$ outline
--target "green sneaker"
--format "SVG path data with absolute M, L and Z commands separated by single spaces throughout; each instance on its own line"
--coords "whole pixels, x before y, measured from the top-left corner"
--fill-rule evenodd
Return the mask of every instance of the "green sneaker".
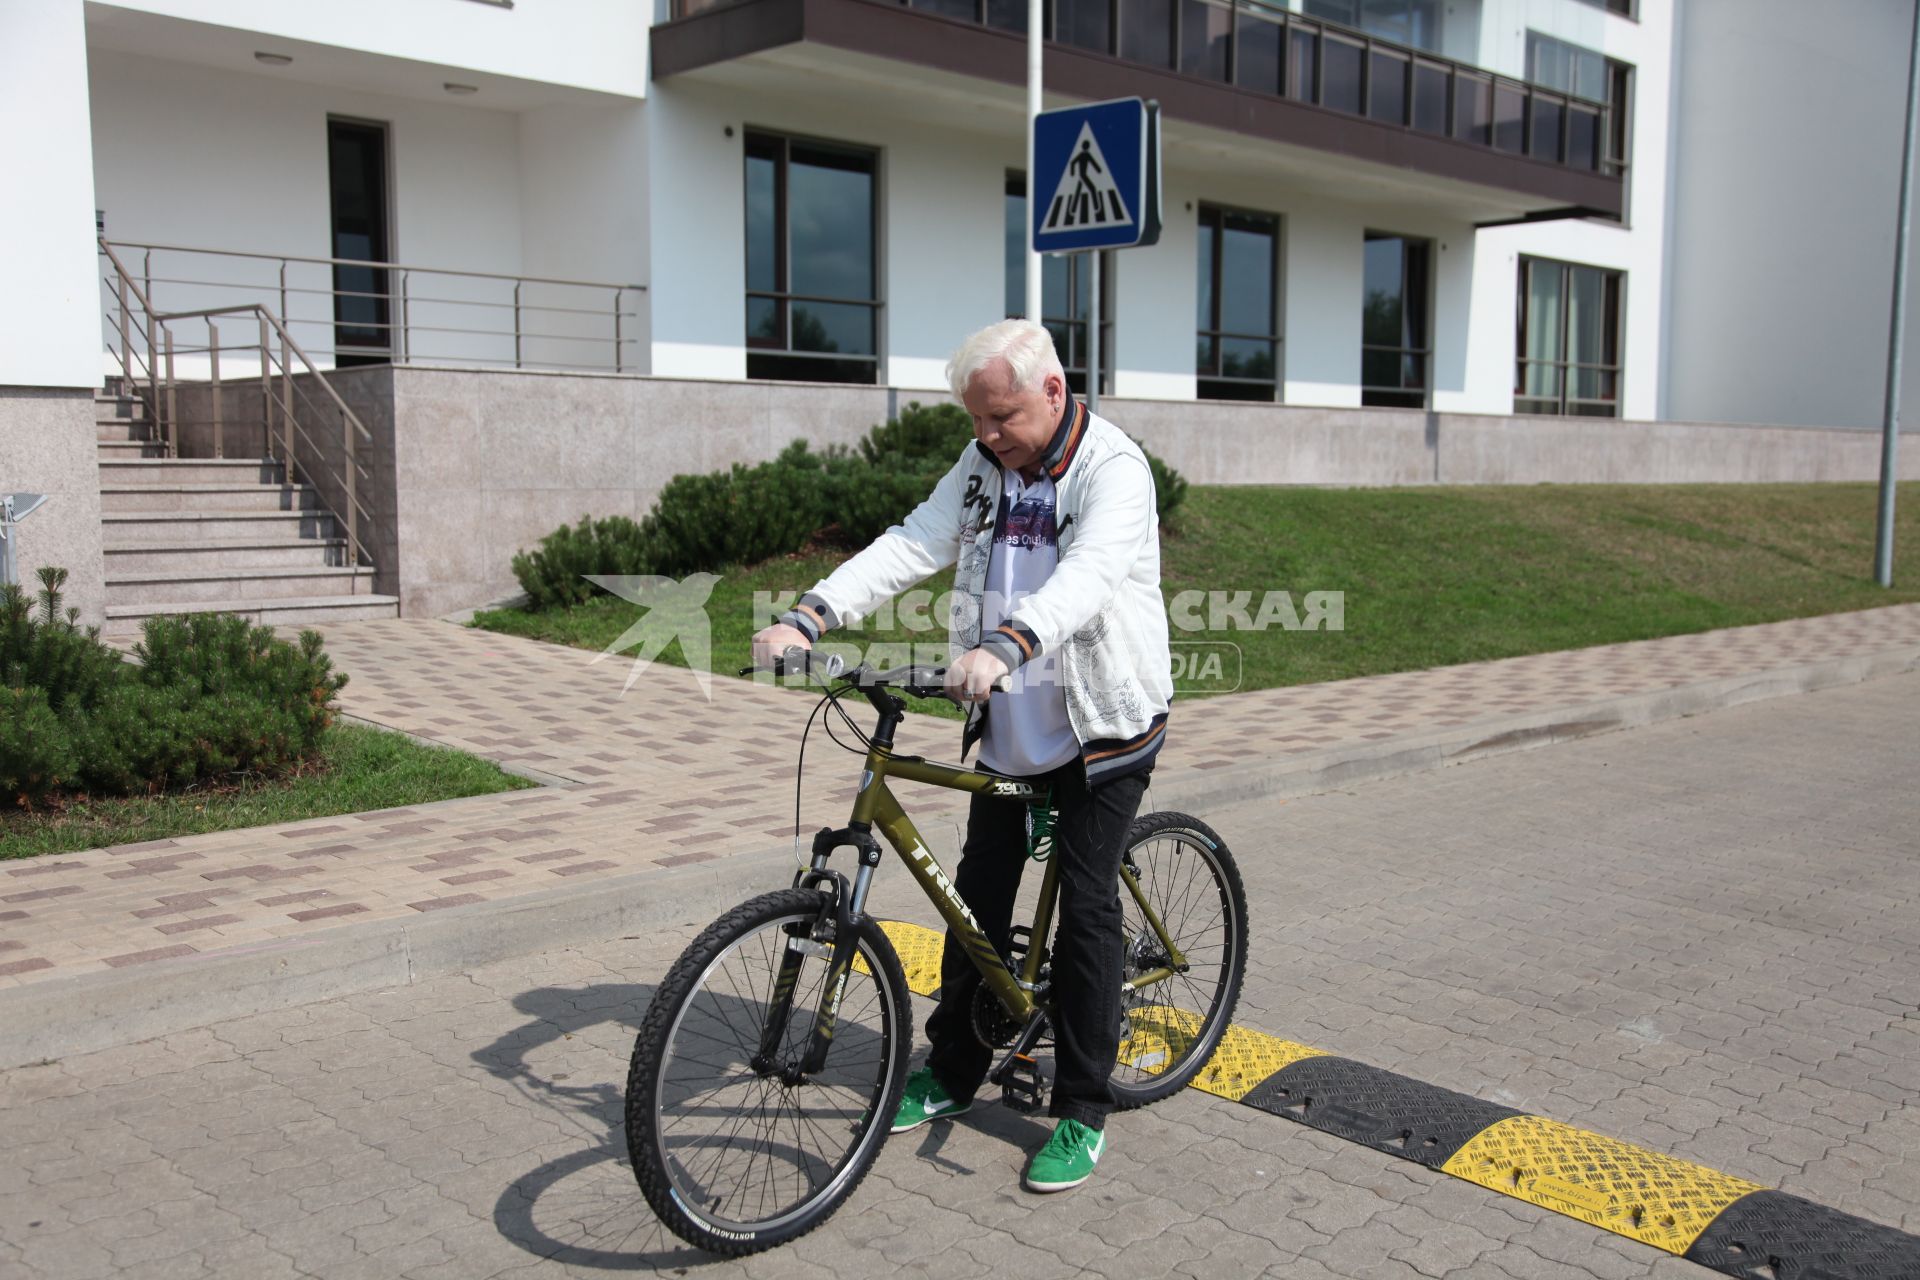
M 1025 1173 L 1024 1184 L 1030 1190 L 1044 1193 L 1061 1191 L 1078 1186 L 1090 1177 L 1104 1149 L 1104 1131 L 1093 1129 L 1073 1119 L 1062 1119 L 1047 1142 L 1033 1157 Z
M 902 1133 L 939 1119 L 948 1119 L 965 1113 L 971 1109 L 971 1101 L 958 1101 L 951 1097 L 929 1069 L 923 1068 L 912 1073 L 906 1081 L 901 1102 L 890 1131 L 895 1134 Z

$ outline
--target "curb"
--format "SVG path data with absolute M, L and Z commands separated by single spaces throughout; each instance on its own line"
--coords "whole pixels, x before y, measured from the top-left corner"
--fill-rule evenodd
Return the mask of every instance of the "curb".
M 0 1045 L 0 1070 L 131 1043 L 256 1013 L 414 983 L 486 964 L 600 941 L 667 924 L 696 926 L 742 898 L 790 883 L 794 851 L 782 846 L 730 855 L 711 863 L 641 872 L 403 919 L 370 922 L 115 971 L 76 975 L 0 990 L 0 1022 L 9 1032 Z M 1920 645 L 1716 680 L 1572 707 L 1496 718 L 1359 746 L 1338 747 L 1175 779 L 1160 779 L 1147 795 L 1151 808 L 1203 808 L 1332 790 L 1792 694 L 1817 691 L 1920 670 Z M 958 855 L 959 828 L 946 820 L 926 822 L 921 832 L 942 861 Z

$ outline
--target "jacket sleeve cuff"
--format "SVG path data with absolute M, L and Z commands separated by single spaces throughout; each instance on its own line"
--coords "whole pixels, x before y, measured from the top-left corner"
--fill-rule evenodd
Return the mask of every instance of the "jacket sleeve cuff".
M 1010 671 L 1017 669 L 1039 653 L 1040 647 L 1038 639 L 1032 631 L 1018 624 L 1010 623 L 1001 626 L 986 634 L 981 640 L 980 647 L 1002 659 Z
M 833 629 L 840 622 L 835 612 L 818 594 L 810 592 L 801 597 L 794 608 L 781 615 L 778 622 L 794 627 L 807 636 L 809 643 L 817 642 L 825 632 Z

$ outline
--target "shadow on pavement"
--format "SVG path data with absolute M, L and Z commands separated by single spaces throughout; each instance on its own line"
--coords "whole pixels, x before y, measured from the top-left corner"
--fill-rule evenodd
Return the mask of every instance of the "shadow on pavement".
M 473 1060 L 492 1075 L 513 1084 L 528 1099 L 579 1121 L 586 1146 L 530 1169 L 502 1190 L 494 1205 L 494 1224 L 502 1237 L 531 1254 L 566 1264 L 613 1271 L 647 1271 L 701 1267 L 721 1259 L 683 1243 L 662 1226 L 641 1194 L 629 1167 L 623 1118 L 624 1081 L 570 1082 L 564 1073 L 542 1074 L 529 1063 L 537 1051 L 608 1023 L 617 1024 L 630 1034 L 638 1028 L 654 989 L 650 984 L 603 983 L 580 988 L 536 988 L 514 998 L 514 1008 L 531 1020 L 472 1053 Z

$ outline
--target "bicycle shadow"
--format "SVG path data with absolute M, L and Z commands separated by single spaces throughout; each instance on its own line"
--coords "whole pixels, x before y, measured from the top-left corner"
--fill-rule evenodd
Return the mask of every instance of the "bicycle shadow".
M 542 1069 L 534 1060 L 613 1023 L 632 1036 L 645 1014 L 655 984 L 601 983 L 584 987 L 536 988 L 515 996 L 512 1006 L 530 1020 L 472 1053 L 472 1060 L 494 1077 L 510 1082 L 528 1098 L 577 1122 L 587 1145 L 541 1164 L 514 1179 L 496 1198 L 492 1219 L 501 1237 L 529 1254 L 567 1264 L 611 1271 L 646 1271 L 700 1267 L 725 1260 L 680 1241 L 661 1224 L 641 1194 L 629 1167 L 625 1136 L 623 1082 L 570 1083 L 571 1070 Z M 624 1073 L 625 1053 L 612 1060 L 613 1070 Z

